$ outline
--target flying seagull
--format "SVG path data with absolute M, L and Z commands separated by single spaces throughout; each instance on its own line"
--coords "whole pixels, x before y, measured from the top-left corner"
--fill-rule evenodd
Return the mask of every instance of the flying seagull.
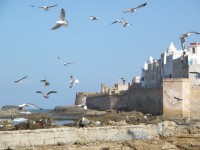
M 180 101 L 182 101 L 182 99 L 177 97 L 173 97 L 177 100 Z
M 25 107 L 34 107 L 38 109 L 43 110 L 42 108 L 34 104 L 30 103 L 24 103 L 19 105 L 17 106 L 19 106 L 19 110 L 25 109 L 23 108 Z
M 44 82 L 44 86 L 49 86 L 50 83 L 46 80 L 46 77 L 44 80 L 40 80 L 40 82 Z
M 45 10 L 45 11 L 50 10 L 48 9 L 56 6 L 58 5 L 56 4 L 57 5 L 47 6 L 38 6 L 38 8 L 41 8 Z
M 20 83 L 25 79 L 28 77 L 26 76 L 22 78 L 13 82 L 17 83 Z
M 181 41 L 181 45 L 183 51 L 185 48 L 185 38 L 190 36 L 192 34 L 200 34 L 199 32 L 198 32 L 190 31 L 192 32 L 188 32 L 186 33 L 181 35 L 179 38 Z
M 134 12 L 139 8 L 146 6 L 147 3 L 143 3 L 145 4 L 142 4 L 134 8 L 131 8 L 122 12 L 126 13 L 129 12 Z
M 42 93 L 44 92 L 38 91 L 35 93 L 39 93 L 43 94 L 44 98 L 49 98 L 49 94 L 54 93 L 58 93 L 55 91 L 51 91 L 46 94 Z
M 124 85 L 125 85 L 126 79 L 127 78 L 121 77 L 121 79 Z
M 60 15 L 60 20 L 57 21 L 56 24 L 51 30 L 54 30 L 60 28 L 62 26 L 63 26 L 67 27 L 68 23 L 67 19 L 66 21 L 65 18 L 65 11 L 62 7 Z
M 87 110 L 86 101 L 87 98 L 85 93 L 84 96 L 82 99 L 82 103 L 79 105 L 77 105 L 81 107 L 86 110 Z
M 70 78 L 70 82 L 69 80 L 70 84 L 70 88 L 72 88 L 74 85 L 79 83 L 79 80 L 75 79 L 71 74 Z
M 197 72 L 193 71 L 195 72 L 190 72 L 188 73 L 196 74 L 200 75 L 200 72 Z
M 59 59 L 61 63 L 63 63 L 64 66 L 66 66 L 70 64 L 74 64 L 73 63 L 69 63 L 65 62 L 59 57 L 57 58 Z
M 196 74 L 196 78 L 200 78 L 200 72 L 190 72 L 188 73 Z
M 91 16 L 90 19 L 91 20 L 99 20 L 101 19 L 95 16 Z
M 115 21 L 110 24 L 121 23 L 122 23 L 122 24 L 124 27 L 132 25 L 133 24 L 130 24 L 124 20 L 123 16 L 122 18 Z

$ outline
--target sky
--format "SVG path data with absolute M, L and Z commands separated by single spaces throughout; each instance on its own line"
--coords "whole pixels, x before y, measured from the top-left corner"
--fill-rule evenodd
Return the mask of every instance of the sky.
M 180 50 L 181 46 L 179 36 L 184 33 L 191 31 L 200 32 L 200 21 L 199 17 L 200 11 L 199 7 L 200 5 L 200 0 L 137 0 L 75 0 L 71 1 L 61 0 L 0 0 L 0 101 L 0 107 L 7 105 L 17 105 L 28 102 L 33 103 L 43 108 L 53 108 L 57 106 L 62 106 L 73 105 L 77 92 L 100 92 L 101 87 L 101 83 L 105 83 L 109 88 L 116 83 L 121 82 L 120 78 L 125 77 L 128 82 L 132 82 L 133 77 L 140 75 L 145 61 L 151 56 L 155 59 L 160 59 L 161 53 L 165 52 L 172 41 L 176 48 Z M 69 25 L 55 30 L 50 30 L 60 18 L 60 12 L 62 8 L 65 10 L 66 16 Z M 192 35 L 186 39 L 186 49 L 190 42 L 200 42 L 200 35 Z M 148 3 L 145 7 L 139 8 L 136 12 L 130 13 L 121 12 L 144 3 Z M 110 24 L 122 17 L 133 26 L 123 27 L 120 23 Z M 72 88 L 68 88 L 71 74 L 80 82 Z M 46 93 L 52 90 L 59 92 L 50 94 L 50 98 L 45 99 L 42 94 L 36 93 L 37 90 Z M 58 4 L 47 12 L 37 6 L 51 5 Z M 58 60 L 58 56 L 66 62 L 72 62 L 74 63 L 66 67 Z M 46 87 L 39 81 L 46 78 L 50 82 L 50 86 Z M 28 76 L 22 83 L 18 84 L 13 82 L 25 76 Z M 89 20 L 90 16 L 96 16 L 101 19 L 97 21 Z M 37 7 L 31 7 L 32 4 Z

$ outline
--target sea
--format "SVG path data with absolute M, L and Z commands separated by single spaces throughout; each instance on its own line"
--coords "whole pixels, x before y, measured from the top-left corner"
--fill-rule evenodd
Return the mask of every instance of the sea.
M 41 113 L 48 114 L 48 115 L 53 117 L 55 121 L 56 124 L 59 125 L 68 124 L 73 122 L 76 117 L 70 116 L 56 116 L 52 115 L 49 113 L 47 113 L 51 111 L 54 109 L 45 109 L 41 110 L 37 109 L 27 109 L 28 112 L 35 113 Z

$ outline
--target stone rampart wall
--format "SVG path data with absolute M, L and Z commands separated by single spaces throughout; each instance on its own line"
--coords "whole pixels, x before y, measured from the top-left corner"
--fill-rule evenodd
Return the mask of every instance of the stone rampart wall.
M 190 103 L 190 114 L 193 119 L 200 119 L 200 112 L 199 114 L 200 110 L 200 87 L 191 87 L 190 90 L 190 97 L 189 95 Z
M 86 103 L 88 107 L 88 108 L 92 109 L 103 110 L 115 109 L 116 110 L 130 110 L 128 111 L 137 110 L 145 113 L 162 114 L 163 110 L 162 95 L 162 88 L 152 88 L 150 89 L 133 89 L 123 94 L 110 95 L 98 96 L 91 96 L 87 98 L 87 102 Z

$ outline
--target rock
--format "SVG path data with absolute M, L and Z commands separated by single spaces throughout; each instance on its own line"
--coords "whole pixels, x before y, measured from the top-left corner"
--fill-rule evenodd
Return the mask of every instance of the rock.
M 113 125 L 116 126 L 114 125 L 119 126 L 127 125 L 126 121 L 124 120 L 117 122 L 110 120 L 108 122 L 109 125 Z
M 178 150 L 178 148 L 174 145 L 171 144 L 167 142 L 162 146 L 162 150 Z
M 19 107 L 15 105 L 4 105 L 6 106 L 2 106 L 1 109 L 2 111 L 13 110 L 18 110 Z
M 157 126 L 159 135 L 163 137 L 171 137 L 175 135 L 175 134 L 179 132 L 178 126 L 175 122 L 171 121 L 165 121 L 161 123 L 157 123 L 159 124 Z

